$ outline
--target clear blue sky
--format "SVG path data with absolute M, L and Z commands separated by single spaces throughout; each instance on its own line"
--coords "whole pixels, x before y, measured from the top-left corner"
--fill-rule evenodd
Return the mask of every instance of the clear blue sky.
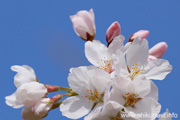
M 64 86 L 68 86 L 67 79 L 69 68 L 86 65 L 90 65 L 90 64 L 85 57 L 84 52 L 84 41 L 77 37 L 73 29 L 69 16 L 74 14 L 78 11 L 83 9 L 88 10 L 92 7 L 94 9 L 96 26 L 97 33 L 95 39 L 99 40 L 106 44 L 105 37 L 106 30 L 112 22 L 116 21 L 120 22 L 122 33 L 126 38 L 126 42 L 131 34 L 141 29 L 146 29 L 150 31 L 150 34 L 148 38 L 150 47 L 161 41 L 165 41 L 170 46 L 163 58 L 169 60 L 173 67 L 172 73 L 167 76 L 165 80 L 161 81 L 154 81 L 159 88 L 159 101 L 162 106 L 162 111 L 163 113 L 167 107 L 170 111 L 180 114 L 179 106 L 180 108 L 180 71 L 180 26 L 180 0 L 110 0 L 112 1 L 98 0 L 55 0 L 1 0 L 0 3 L 0 77 L 1 81 L 0 94 L 0 120 L 21 120 L 21 109 L 14 109 L 6 105 L 4 97 L 13 93 L 16 89 L 13 83 L 13 78 L 15 73 L 10 70 L 10 65 L 21 65 L 25 64 L 33 67 L 40 82 L 47 84 L 51 84 Z M 69 120 L 62 116 L 58 108 L 57 110 L 51 111 L 45 120 Z

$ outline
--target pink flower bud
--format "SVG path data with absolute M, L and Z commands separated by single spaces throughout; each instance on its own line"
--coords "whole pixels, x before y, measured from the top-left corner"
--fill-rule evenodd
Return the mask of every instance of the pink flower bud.
M 152 47 L 149 51 L 149 55 L 151 55 L 159 59 L 160 58 L 163 56 L 166 51 L 168 47 L 168 46 L 165 42 L 161 42 Z
M 156 60 L 157 58 L 155 56 L 149 55 L 148 57 L 148 61 L 152 60 Z
M 94 39 L 96 31 L 95 26 L 95 21 L 93 9 L 91 9 L 88 11 L 83 10 L 78 12 L 76 13 L 78 14 L 71 16 L 70 15 L 71 22 L 72 20 L 73 27 L 77 35 L 81 37 L 83 40 L 88 41 L 92 41 Z
M 139 31 L 130 36 L 129 41 L 130 42 L 131 42 L 137 37 L 141 37 L 141 39 L 145 39 L 149 34 L 149 31 L 147 30 L 139 30 Z
M 117 21 L 113 23 L 112 23 L 108 29 L 107 28 L 106 35 L 106 40 L 108 44 L 108 47 L 109 45 L 116 36 L 120 35 L 121 30 L 120 25 Z
M 62 100 L 63 95 L 59 94 L 56 95 L 49 99 L 53 102 L 56 102 L 60 100 L 61 98 Z
M 59 90 L 59 86 L 49 85 L 45 85 L 49 93 L 50 92 L 54 92 Z

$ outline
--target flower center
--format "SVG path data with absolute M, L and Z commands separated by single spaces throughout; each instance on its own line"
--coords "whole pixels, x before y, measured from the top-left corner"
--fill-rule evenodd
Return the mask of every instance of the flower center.
M 139 75 L 145 70 L 144 68 L 144 64 L 141 68 L 139 65 L 140 64 L 134 64 L 136 65 L 133 64 L 131 68 L 130 75 L 129 76 L 131 79 L 132 80 Z
M 126 93 L 125 96 L 123 96 L 125 100 L 125 104 L 124 105 L 125 107 L 129 107 L 129 106 L 134 108 L 135 103 L 139 101 L 141 99 L 143 99 L 138 97 L 140 95 L 133 93 L 129 94 L 131 93 Z
M 85 93 L 85 101 L 86 99 L 89 103 L 92 102 L 101 102 L 102 100 L 103 95 L 100 95 L 96 89 L 94 91 L 90 90 L 87 90 L 87 93 Z
M 97 62 L 97 63 L 99 66 L 98 67 L 105 70 L 106 72 L 111 73 L 114 71 L 112 67 L 112 60 L 109 60 L 105 59 L 105 56 L 103 60 L 102 58 L 100 62 Z

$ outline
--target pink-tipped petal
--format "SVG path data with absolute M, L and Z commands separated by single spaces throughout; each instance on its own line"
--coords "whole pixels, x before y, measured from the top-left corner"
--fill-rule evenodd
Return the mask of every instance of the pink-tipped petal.
M 152 47 L 149 51 L 149 55 L 151 55 L 159 59 L 160 58 L 163 56 L 166 51 L 168 47 L 168 46 L 165 42 L 161 42 Z
M 70 18 L 72 22 L 74 30 L 78 36 L 79 36 L 84 40 L 88 41 L 92 41 L 94 39 L 96 32 L 95 25 L 95 21 L 93 9 L 88 10 L 90 11 L 82 10 L 76 13 L 78 14 L 71 16 L 70 17 Z
M 109 45 L 113 40 L 116 36 L 120 35 L 121 30 L 120 25 L 117 21 L 113 23 L 112 23 L 108 29 L 107 28 L 106 35 L 106 40 L 108 44 L 108 47 Z
M 141 39 L 145 39 L 147 36 L 148 38 L 149 32 L 148 30 L 139 30 L 139 31 L 130 36 L 129 41 L 130 42 L 132 42 L 136 37 L 140 37 Z

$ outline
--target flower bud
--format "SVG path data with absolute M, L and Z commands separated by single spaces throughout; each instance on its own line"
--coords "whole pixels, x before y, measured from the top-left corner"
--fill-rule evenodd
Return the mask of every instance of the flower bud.
M 157 58 L 155 56 L 149 55 L 148 57 L 148 61 L 152 60 L 156 60 Z
M 32 110 L 36 116 L 38 116 L 42 118 L 46 116 L 48 113 L 48 112 L 51 108 L 53 104 L 54 103 L 49 103 L 50 99 L 51 98 L 43 98 L 37 102 L 32 108 Z
M 45 85 L 49 93 L 50 92 L 54 92 L 59 90 L 59 86 L 49 85 Z
M 117 21 L 113 23 L 112 23 L 108 29 L 107 28 L 106 35 L 106 40 L 108 44 L 108 47 L 109 45 L 113 40 L 116 36 L 120 35 L 121 30 L 120 25 Z
M 166 51 L 168 47 L 168 46 L 165 42 L 161 42 L 152 47 L 149 51 L 149 55 L 151 55 L 157 58 L 158 59 L 162 57 Z
M 56 102 L 60 100 L 61 98 L 62 100 L 63 95 L 59 94 L 56 95 L 49 99 L 53 102 Z
M 29 107 L 25 107 L 22 111 L 22 116 L 24 120 L 41 120 L 48 115 L 48 113 L 51 108 L 53 104 L 54 103 L 49 103 L 50 99 L 51 98 L 44 98 L 40 99 L 36 104 L 33 105 L 35 106 Z
M 141 37 L 139 38 L 144 39 L 149 35 L 149 31 L 147 30 L 139 30 L 139 31 L 130 36 L 129 41 L 130 42 L 131 42 L 137 37 Z
M 78 36 L 80 36 L 83 40 L 87 41 L 91 41 L 95 39 L 94 38 L 96 33 L 95 25 L 95 21 L 93 9 L 91 9 L 88 11 L 83 10 L 78 12 L 76 13 L 78 14 L 71 16 L 70 17 L 70 18 L 72 22 L 74 30 Z

